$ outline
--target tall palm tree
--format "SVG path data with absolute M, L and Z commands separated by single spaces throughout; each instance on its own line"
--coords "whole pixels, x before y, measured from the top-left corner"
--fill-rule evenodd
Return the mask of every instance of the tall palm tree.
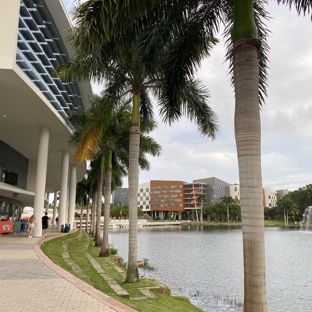
M 107 81 L 106 88 L 102 95 L 109 101 L 115 101 L 126 96 L 132 96 L 132 112 L 130 124 L 129 161 L 129 244 L 128 265 L 126 282 L 138 282 L 139 278 L 137 262 L 137 216 L 138 166 L 140 139 L 140 120 L 144 122 L 153 115 L 152 105 L 147 91 L 151 90 L 159 98 L 160 113 L 165 121 L 171 123 L 179 119 L 183 113 L 196 122 L 201 133 L 214 138 L 217 129 L 215 116 L 207 104 L 208 95 L 205 89 L 198 80 L 193 79 L 193 75 L 183 76 L 175 86 L 167 81 L 167 69 L 164 61 L 170 51 L 165 47 L 169 42 L 164 45 L 160 36 L 150 37 L 151 26 L 141 34 L 137 34 L 134 41 L 122 42 L 124 35 L 120 36 L 117 24 L 113 35 L 108 42 L 101 24 L 104 11 L 104 2 L 91 0 L 77 7 L 75 18 L 76 26 L 71 41 L 77 55 L 70 62 L 58 68 L 57 72 L 63 80 L 82 79 L 93 79 L 99 82 Z M 216 40 L 210 37 L 203 45 L 207 56 Z M 92 23 L 96 20 L 96 25 Z
M 87 200 L 88 192 L 88 182 L 86 177 L 84 177 L 81 181 L 77 183 L 76 190 L 76 203 L 80 203 L 81 207 L 80 216 L 80 229 L 82 229 L 82 223 L 84 207 Z
M 221 202 L 226 206 L 227 212 L 227 221 L 229 224 L 229 205 L 233 203 L 234 203 L 234 201 L 232 197 L 230 196 L 224 196 L 221 198 Z
M 128 6 L 123 2 L 107 1 L 89 1 L 97 4 L 101 12 L 101 19 L 97 19 L 106 35 L 106 39 L 112 37 L 116 27 L 125 34 L 125 38 L 134 38 L 129 33 L 134 33 L 147 23 L 155 23 L 155 19 L 160 15 L 164 17 L 169 16 L 168 20 L 175 25 L 183 24 L 184 18 L 192 21 L 187 28 L 181 28 L 185 37 L 176 37 L 185 49 L 178 49 L 181 53 L 176 55 L 177 61 L 179 58 L 190 65 L 187 69 L 179 65 L 168 72 L 168 77 L 174 80 L 173 73 L 182 68 L 188 70 L 199 63 L 201 54 L 198 44 L 205 40 L 206 36 L 216 35 L 221 25 L 225 23 L 225 34 L 228 39 L 228 50 L 227 57 L 230 61 L 235 93 L 235 133 L 240 177 L 244 258 L 244 311 L 267 311 L 265 279 L 264 238 L 262 192 L 259 104 L 263 104 L 266 93 L 266 75 L 268 46 L 266 42 L 267 32 L 263 22 L 269 15 L 263 8 L 267 1 L 257 0 L 184 0 L 169 1 L 163 0 L 133 0 Z M 312 1 L 292 0 L 277 0 L 278 4 L 284 4 L 290 8 L 294 7 L 298 14 L 311 12 L 312 6 Z M 233 34 L 230 39 L 231 29 Z M 172 11 L 176 13 L 170 15 Z
M 291 201 L 288 195 L 284 195 L 282 198 L 277 201 L 277 210 L 283 214 L 284 218 L 285 227 L 286 226 L 288 226 L 288 214 L 290 213 L 291 209 L 292 202 Z
M 293 203 L 291 206 L 290 214 L 293 216 L 294 222 L 295 224 L 296 220 L 295 222 L 295 218 L 299 213 L 300 211 L 296 203 Z
M 85 155 L 81 154 L 80 149 L 81 145 L 81 141 L 86 140 L 85 138 L 87 131 L 86 126 L 89 120 L 93 118 L 93 109 L 86 111 L 82 111 L 78 110 L 74 111 L 69 115 L 68 120 L 75 128 L 75 130 L 72 135 L 69 141 L 69 144 L 77 147 L 75 158 L 78 162 L 82 162 L 86 160 L 86 159 L 91 160 L 92 158 Z M 95 236 L 95 245 L 100 247 L 101 243 L 100 227 L 101 219 L 101 202 L 102 198 L 103 178 L 104 159 L 104 155 L 98 153 L 93 160 L 96 165 L 97 170 L 92 173 L 96 173 L 97 177 L 96 187 L 97 187 L 96 191 L 98 195 L 96 205 L 96 213 L 97 217 L 96 219 Z

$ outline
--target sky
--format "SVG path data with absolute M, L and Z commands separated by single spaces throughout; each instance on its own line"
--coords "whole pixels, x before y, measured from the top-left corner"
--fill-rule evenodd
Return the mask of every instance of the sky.
M 272 188 L 276 190 L 285 189 L 291 191 L 312 183 L 312 60 L 312 29 L 311 14 L 304 17 L 298 16 L 295 10 L 290 11 L 288 7 L 270 1 L 267 10 L 272 18 L 266 23 L 271 33 L 268 40 L 270 48 L 269 57 L 268 86 L 266 102 L 261 112 L 262 158 L 262 174 L 263 186 Z M 228 62 L 224 63 L 225 47 L 221 32 L 219 36 L 220 43 L 215 47 L 210 57 L 204 60 L 201 67 L 196 76 L 201 79 L 208 89 L 210 94 L 209 104 L 218 117 L 220 131 L 215 140 L 203 136 L 197 131 L 196 126 L 184 117 L 170 126 L 164 123 L 156 116 L 158 123 L 157 129 L 150 134 L 162 147 L 162 153 L 160 157 L 148 157 L 150 164 L 150 171 L 140 171 L 139 183 L 144 183 L 153 180 L 179 180 L 187 182 L 191 182 L 196 179 L 215 177 L 229 183 L 239 183 L 238 169 L 234 130 L 234 94 L 228 73 Z M 73 0 L 63 0 L 66 9 L 71 10 Z M 97 93 L 102 89 L 98 86 L 93 86 L 93 90 Z M 157 100 L 154 102 L 154 110 L 157 115 Z M 124 187 L 128 186 L 127 178 L 124 178 Z

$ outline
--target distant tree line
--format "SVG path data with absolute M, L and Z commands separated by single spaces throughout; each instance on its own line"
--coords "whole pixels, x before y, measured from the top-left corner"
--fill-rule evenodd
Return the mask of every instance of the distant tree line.
M 284 219 L 285 225 L 288 225 L 290 221 L 295 223 L 302 220 L 302 216 L 305 210 L 308 206 L 312 206 L 312 184 L 309 184 L 304 187 L 298 189 L 283 196 L 277 203 L 276 207 L 268 208 L 267 206 L 264 210 L 264 215 L 265 219 L 270 220 L 280 220 Z

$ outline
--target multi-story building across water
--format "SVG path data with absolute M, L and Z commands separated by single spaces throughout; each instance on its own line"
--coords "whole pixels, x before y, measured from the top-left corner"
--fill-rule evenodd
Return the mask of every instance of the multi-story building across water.
M 138 185 L 138 207 L 142 208 L 144 212 L 154 217 L 158 217 L 163 218 L 167 215 L 178 212 L 175 216 L 176 220 L 184 217 L 191 212 L 195 212 L 202 207 L 209 206 L 222 201 L 222 197 L 227 196 L 231 196 L 236 203 L 240 203 L 240 184 L 230 184 L 215 177 L 198 179 L 189 182 L 170 180 L 153 180 Z M 288 193 L 288 189 L 275 191 L 272 187 L 263 187 L 263 207 L 275 207 L 278 199 Z M 113 198 L 120 198 L 120 193 L 125 189 L 116 189 Z M 199 195 L 204 195 L 202 203 L 198 198 Z M 116 199 L 112 200 L 116 205 Z M 128 200 L 127 203 L 123 202 L 123 204 L 128 205 Z

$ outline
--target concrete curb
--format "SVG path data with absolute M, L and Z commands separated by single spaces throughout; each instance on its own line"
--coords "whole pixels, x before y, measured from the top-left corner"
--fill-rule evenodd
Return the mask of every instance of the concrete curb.
M 109 311 L 124 312 L 138 312 L 132 308 L 105 294 L 99 291 L 91 286 L 55 264 L 42 252 L 41 247 L 42 243 L 57 238 L 61 236 L 68 235 L 67 233 L 65 234 L 61 233 L 41 239 L 34 244 L 34 250 L 39 259 L 48 267 L 52 270 L 83 291 L 92 297 L 96 299 L 101 302 L 111 310 Z M 69 233 L 73 233 L 73 231 Z

